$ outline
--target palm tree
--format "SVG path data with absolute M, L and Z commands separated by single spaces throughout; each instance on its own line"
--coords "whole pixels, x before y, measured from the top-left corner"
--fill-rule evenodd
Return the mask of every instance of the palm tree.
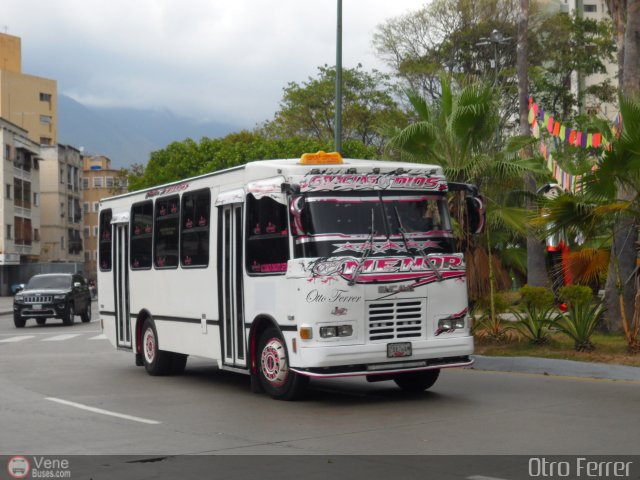
M 613 140 L 610 150 L 605 151 L 595 170 L 584 177 L 582 191 L 575 195 L 564 195 L 549 201 L 548 207 L 550 214 L 543 221 L 552 224 L 554 230 L 564 230 L 570 238 L 578 234 L 589 239 L 588 247 L 594 252 L 600 252 L 605 249 L 611 250 L 607 284 L 617 286 L 613 291 L 613 302 L 620 314 L 618 318 L 611 318 L 625 333 L 631 352 L 640 353 L 640 294 L 636 293 L 631 309 L 625 301 L 625 290 L 632 289 L 637 291 L 636 282 L 640 277 L 633 275 L 636 271 L 636 236 L 629 236 L 629 232 L 637 232 L 640 209 L 640 96 L 627 97 L 621 96 L 620 103 L 623 125 L 621 136 Z M 620 260 L 623 247 L 633 252 L 632 260 L 624 264 Z M 591 253 L 585 248 L 585 256 L 592 255 L 595 262 L 602 264 L 602 255 Z
M 522 180 L 525 174 L 532 173 L 538 175 L 544 175 L 543 162 L 519 157 L 521 149 L 532 141 L 530 137 L 513 137 L 500 151 L 496 151 L 495 134 L 498 117 L 497 102 L 492 86 L 477 83 L 462 86 L 456 92 L 447 78 L 442 76 L 441 81 L 442 96 L 431 105 L 416 93 L 409 93 L 408 97 L 418 120 L 394 134 L 387 147 L 400 152 L 402 158 L 421 163 L 434 163 L 442 166 L 449 181 L 472 183 L 476 184 L 488 200 L 487 213 L 487 234 L 491 234 L 491 240 L 461 234 L 458 238 L 458 248 L 465 252 L 469 275 L 469 297 L 474 300 L 487 294 L 492 285 L 487 276 L 492 269 L 497 272 L 495 279 L 497 288 L 506 288 L 510 282 L 503 266 L 503 262 L 518 269 L 523 267 L 521 247 L 526 229 L 526 211 L 522 207 Z M 465 222 L 464 199 L 461 192 L 452 199 L 453 217 L 461 227 Z M 499 257 L 492 258 L 497 249 L 501 250 Z

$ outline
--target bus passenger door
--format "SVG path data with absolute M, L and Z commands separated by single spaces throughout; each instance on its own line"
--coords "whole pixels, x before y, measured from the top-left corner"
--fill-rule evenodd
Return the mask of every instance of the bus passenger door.
M 243 367 L 247 366 L 244 318 L 243 276 L 243 250 L 242 219 L 243 208 L 242 204 L 235 203 L 218 206 L 218 242 L 219 246 L 218 271 L 219 296 L 221 307 L 222 342 L 224 365 Z
M 113 228 L 114 232 L 113 251 L 114 289 L 114 299 L 116 323 L 117 347 L 122 348 L 132 348 L 131 333 L 131 327 L 129 297 L 129 270 L 128 266 L 129 248 L 129 224 L 128 223 L 114 223 Z

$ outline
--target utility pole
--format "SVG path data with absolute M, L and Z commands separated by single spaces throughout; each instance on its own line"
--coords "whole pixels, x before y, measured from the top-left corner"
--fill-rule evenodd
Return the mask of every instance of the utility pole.
M 342 143 L 341 139 L 342 127 L 342 0 L 337 0 L 337 25 L 336 48 L 336 88 L 335 109 L 334 132 L 334 146 L 336 152 L 342 153 Z

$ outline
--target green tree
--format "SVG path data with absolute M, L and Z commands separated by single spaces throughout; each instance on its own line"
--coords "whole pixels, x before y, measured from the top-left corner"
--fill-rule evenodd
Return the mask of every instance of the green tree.
M 434 163 L 442 166 L 449 180 L 476 184 L 489 201 L 487 208 L 488 227 L 486 232 L 491 232 L 491 239 L 464 235 L 459 237 L 458 245 L 461 250 L 465 251 L 469 273 L 470 297 L 476 299 L 485 296 L 493 283 L 488 277 L 495 266 L 496 274 L 495 280 L 498 287 L 505 288 L 510 280 L 494 254 L 499 252 L 501 258 L 515 268 L 522 268 L 522 259 L 515 253 L 522 244 L 526 221 L 526 212 L 522 207 L 522 177 L 529 172 L 539 175 L 546 174 L 539 159 L 522 159 L 519 154 L 520 149 L 532 140 L 527 137 L 514 137 L 499 151 L 495 150 L 494 137 L 498 114 L 493 88 L 484 84 L 470 84 L 455 91 L 444 75 L 441 81 L 441 99 L 430 103 L 415 92 L 408 97 L 419 119 L 400 131 L 389 142 L 390 150 L 400 150 L 402 158 L 421 163 Z M 463 226 L 465 221 L 464 202 L 462 197 L 458 195 L 452 201 L 452 213 L 459 226 Z
M 346 141 L 358 141 L 367 146 L 375 146 L 381 153 L 385 140 L 381 134 L 387 124 L 400 125 L 405 124 L 405 116 L 394 100 L 392 87 L 388 76 L 377 71 L 367 72 L 359 64 L 356 68 L 343 70 L 342 138 Z M 272 139 L 295 137 L 308 138 L 325 143 L 334 139 L 335 84 L 335 68 L 326 66 L 318 67 L 318 75 L 301 84 L 292 81 L 284 89 L 284 94 L 280 106 L 273 119 L 264 123 L 260 132 Z
M 189 139 L 179 142 L 173 142 L 163 149 L 153 152 L 144 171 L 133 172 L 128 176 L 130 190 L 137 190 L 243 164 L 249 161 L 282 158 L 299 158 L 304 152 L 331 151 L 333 140 L 321 142 L 314 139 L 298 137 L 278 138 L 267 138 L 259 132 L 240 131 L 219 139 L 202 138 L 200 142 Z M 343 144 L 344 157 L 361 158 L 377 158 L 376 149 L 355 140 L 346 140 Z

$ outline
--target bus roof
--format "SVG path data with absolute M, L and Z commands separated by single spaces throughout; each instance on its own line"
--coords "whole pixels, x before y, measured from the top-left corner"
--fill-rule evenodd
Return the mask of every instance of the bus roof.
M 343 163 L 337 164 L 331 164 L 309 165 L 300 163 L 300 158 L 286 159 L 258 160 L 241 165 L 175 181 L 103 199 L 100 201 L 109 201 L 130 196 L 135 196 L 177 185 L 236 172 L 245 171 L 245 182 L 254 181 L 280 175 L 286 178 L 299 177 L 312 173 L 322 174 L 328 172 L 335 173 L 339 172 L 346 173 L 347 169 L 351 173 L 361 174 L 374 172 L 383 174 L 396 173 L 422 174 L 443 176 L 443 171 L 441 166 L 430 164 L 391 161 L 383 160 L 343 159 Z

